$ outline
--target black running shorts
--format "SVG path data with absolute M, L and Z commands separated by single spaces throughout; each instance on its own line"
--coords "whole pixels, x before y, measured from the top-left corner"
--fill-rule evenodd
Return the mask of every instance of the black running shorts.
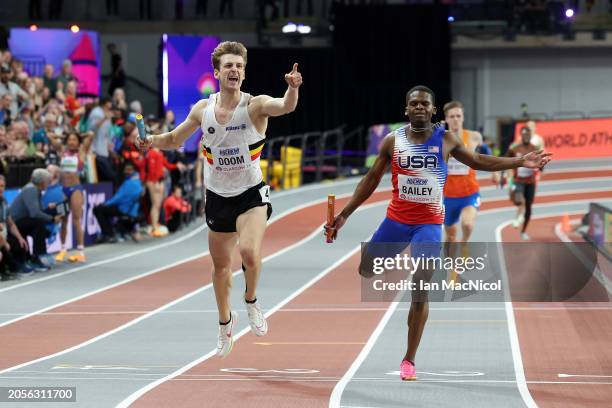
M 535 195 L 535 183 L 528 183 L 514 182 L 514 194 L 522 194 L 524 197 L 526 202 L 533 202 Z
M 267 218 L 269 219 L 272 213 L 272 206 L 270 202 L 270 187 L 263 182 L 251 188 L 236 196 L 230 197 L 223 197 L 209 190 L 206 191 L 206 202 L 205 207 L 206 223 L 211 230 L 217 232 L 236 232 L 236 219 L 242 214 L 252 208 L 267 205 Z

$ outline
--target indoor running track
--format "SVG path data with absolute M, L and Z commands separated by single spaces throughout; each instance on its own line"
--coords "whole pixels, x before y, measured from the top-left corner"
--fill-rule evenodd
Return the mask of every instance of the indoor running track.
M 0 386 L 75 386 L 78 394 L 74 407 L 426 407 L 609 407 L 612 400 L 612 303 L 433 303 L 417 359 L 418 382 L 400 382 L 397 371 L 405 349 L 407 303 L 362 303 L 358 274 L 359 243 L 367 239 L 384 217 L 390 184 L 387 176 L 366 205 L 353 215 L 334 244 L 325 244 L 322 232 L 328 193 L 337 194 L 337 209 L 344 205 L 359 179 L 314 185 L 272 195 L 274 211 L 264 242 L 264 267 L 258 296 L 269 317 L 270 332 L 262 339 L 250 334 L 241 298 L 244 288 L 238 256 L 235 261 L 235 281 L 232 302 L 241 315 L 233 352 L 224 360 L 214 357 L 218 320 L 211 282 L 211 261 L 207 249 L 206 230 L 201 220 L 177 235 L 139 244 L 102 245 L 89 249 L 87 265 L 57 267 L 51 272 L 0 284 Z M 606 159 L 550 163 L 538 188 L 530 234 L 536 242 L 576 239 L 563 234 L 557 226 L 563 213 L 579 219 L 592 200 L 612 207 L 612 167 Z M 481 178 L 483 202 L 472 241 L 517 241 L 518 235 L 508 222 L 516 213 L 507 198 L 507 190 L 498 190 L 485 175 Z M 610 288 L 612 274 L 607 264 L 595 284 Z M 42 403 L 35 406 L 68 406 Z

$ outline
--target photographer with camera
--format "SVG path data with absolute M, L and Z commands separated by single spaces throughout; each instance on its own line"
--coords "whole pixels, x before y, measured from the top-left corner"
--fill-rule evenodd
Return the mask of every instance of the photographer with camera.
M 33 252 L 31 260 L 31 265 L 38 271 L 48 271 L 49 267 L 43 264 L 40 257 L 46 255 L 46 245 L 45 240 L 48 235 L 46 225 L 51 222 L 61 222 L 62 216 L 58 215 L 52 216 L 43 211 L 41 196 L 42 192 L 48 187 L 51 178 L 50 174 L 46 169 L 38 168 L 33 171 L 30 183 L 23 187 L 21 191 L 14 200 L 10 207 L 10 212 L 18 229 L 22 236 L 31 236 L 33 240 Z

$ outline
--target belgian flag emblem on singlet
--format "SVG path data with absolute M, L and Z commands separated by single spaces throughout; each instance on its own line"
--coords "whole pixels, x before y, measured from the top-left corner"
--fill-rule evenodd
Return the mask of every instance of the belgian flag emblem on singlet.
M 229 147 L 215 148 L 208 147 L 203 145 L 203 149 L 202 152 L 210 165 L 218 164 L 229 165 L 235 165 L 240 164 L 245 161 L 241 159 L 243 150 L 246 145 Z M 265 138 L 253 144 L 248 145 L 248 156 L 250 156 L 250 161 L 256 161 L 260 156 L 265 143 Z M 217 163 L 215 163 L 215 158 L 217 158 Z

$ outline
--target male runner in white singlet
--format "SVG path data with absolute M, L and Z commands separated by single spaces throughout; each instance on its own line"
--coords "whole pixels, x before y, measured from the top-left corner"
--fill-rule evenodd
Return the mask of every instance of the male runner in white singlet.
M 232 256 L 234 248 L 238 243 L 245 273 L 246 291 L 244 298 L 251 328 L 255 335 L 262 336 L 267 333 L 267 323 L 257 301 L 256 293 L 261 267 L 261 248 L 267 221 L 272 211 L 269 194 L 269 186 L 264 184 L 259 162 L 259 157 L 264 145 L 268 118 L 286 114 L 295 110 L 298 100 L 298 89 L 302 83 L 302 78 L 295 63 L 291 72 L 285 75 L 288 88 L 283 98 L 273 98 L 266 95 L 252 96 L 241 91 L 247 60 L 247 49 L 239 42 L 221 42 L 211 55 L 215 78 L 219 81 L 220 92 L 196 103 L 183 123 L 170 132 L 158 135 L 149 135 L 138 144 L 143 148 L 176 149 L 201 126 L 203 134 L 201 147 L 205 156 L 204 181 L 206 188 L 206 221 L 209 227 L 209 248 L 213 263 L 213 283 L 218 307 L 220 324 L 217 351 L 217 356 L 224 357 L 232 350 L 234 329 L 237 323 L 238 313 L 232 310 L 229 301 L 232 282 Z

